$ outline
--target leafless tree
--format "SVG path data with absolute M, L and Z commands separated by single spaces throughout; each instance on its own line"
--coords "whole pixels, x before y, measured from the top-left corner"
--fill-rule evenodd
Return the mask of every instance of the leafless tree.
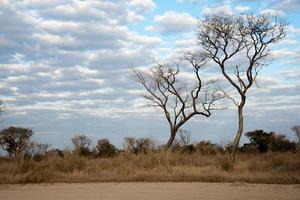
M 286 34 L 285 31 L 285 24 L 283 20 L 277 17 L 262 15 L 257 16 L 253 15 L 243 15 L 238 17 L 230 15 L 217 15 L 213 16 L 207 16 L 204 20 L 200 21 L 199 26 L 197 31 L 198 43 L 204 51 L 213 61 L 219 68 L 225 78 L 238 93 L 239 98 L 234 98 L 230 95 L 225 93 L 228 98 L 232 100 L 238 109 L 238 129 L 232 145 L 231 154 L 231 162 L 233 167 L 235 160 L 236 152 L 243 130 L 243 109 L 246 102 L 246 95 L 248 90 L 256 81 L 259 72 L 263 66 L 267 64 L 270 46 L 284 38 Z
M 156 149 L 156 147 L 155 143 L 152 139 L 148 138 L 139 138 L 129 137 L 125 137 L 124 140 L 124 149 L 128 152 L 136 154 L 141 153 L 147 153 Z
M 33 134 L 33 132 L 31 129 L 15 127 L 10 127 L 6 129 L 3 129 L 0 133 L 0 144 L 2 149 L 8 152 L 9 156 L 15 158 L 18 164 L 19 167 L 22 159 L 23 159 L 25 150 L 29 147 L 30 143 L 30 140 Z
M 0 117 L 3 111 L 3 102 L 4 101 L 0 100 Z
M 191 131 L 188 131 L 183 129 L 179 129 L 179 143 L 180 145 L 185 147 L 186 146 L 190 145 L 191 140 L 190 139 L 190 135 Z
M 298 139 L 299 145 L 300 143 L 300 125 L 298 125 L 293 127 L 292 126 L 292 130 L 296 133 L 295 134 Z
M 75 153 L 79 154 L 80 155 L 88 155 L 90 153 L 90 149 L 92 142 L 92 140 L 86 136 L 82 134 L 74 136 L 72 139 L 71 139 L 75 149 Z
M 194 80 L 189 80 L 189 78 L 183 78 L 178 66 L 176 66 L 169 64 L 157 64 L 150 69 L 150 72 L 133 69 L 133 71 L 137 82 L 143 86 L 146 92 L 143 97 L 150 102 L 148 106 L 158 107 L 162 110 L 169 124 L 170 136 L 165 148 L 169 149 L 174 139 L 179 128 L 195 115 L 201 115 L 207 117 L 211 116 L 211 110 L 216 109 L 215 102 L 222 97 L 218 90 L 213 88 L 214 81 L 209 81 L 204 84 L 199 71 L 204 67 L 207 62 L 206 56 L 202 54 L 186 53 L 183 57 L 184 61 L 185 61 L 192 66 L 194 76 Z
M 51 145 L 49 144 L 44 143 L 40 143 L 32 141 L 32 142 L 29 143 L 28 147 L 25 152 L 26 156 L 35 158 L 39 158 L 43 156 L 47 155 L 48 150 Z

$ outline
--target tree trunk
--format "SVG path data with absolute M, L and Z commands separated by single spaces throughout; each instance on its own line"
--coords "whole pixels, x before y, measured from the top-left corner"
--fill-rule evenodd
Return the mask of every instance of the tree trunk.
M 169 150 L 175 138 L 176 134 L 177 131 L 175 130 L 171 130 L 170 135 L 170 137 L 166 145 L 165 146 L 165 150 Z
M 20 152 L 16 152 L 15 156 L 15 160 L 17 164 L 18 169 L 20 169 L 22 164 L 22 156 Z
M 231 160 L 231 169 L 232 167 L 233 169 L 236 158 L 236 151 L 238 147 L 240 139 L 242 135 L 243 131 L 244 120 L 243 119 L 243 109 L 245 102 L 245 97 L 243 97 L 241 102 L 239 106 L 238 107 L 238 128 L 233 144 L 232 144 L 230 156 Z

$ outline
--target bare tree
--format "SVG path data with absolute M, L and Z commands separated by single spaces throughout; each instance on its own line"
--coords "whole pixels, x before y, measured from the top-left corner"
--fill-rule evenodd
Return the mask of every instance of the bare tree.
M 190 80 L 183 78 L 178 66 L 174 66 L 170 64 L 158 64 L 152 67 L 149 73 L 139 70 L 133 70 L 137 81 L 139 83 L 143 86 L 146 92 L 143 97 L 150 102 L 147 106 L 152 106 L 160 108 L 163 112 L 169 124 L 170 136 L 165 148 L 169 149 L 174 140 L 174 139 L 179 128 L 195 115 L 201 115 L 207 117 L 211 116 L 211 110 L 216 109 L 214 105 L 215 102 L 222 97 L 217 89 L 212 88 L 214 81 L 211 81 L 204 84 L 199 71 L 204 67 L 207 62 L 206 55 L 200 54 L 186 53 L 182 58 L 192 66 L 194 77 L 195 77 L 192 84 Z
M 28 148 L 26 148 L 25 155 L 32 158 L 41 158 L 43 156 L 47 155 L 49 147 L 51 146 L 50 144 L 42 143 L 40 143 L 32 141 L 32 142 L 29 143 Z
M 238 93 L 239 99 L 234 98 L 230 95 L 225 93 L 228 98 L 232 100 L 238 109 L 238 129 L 232 145 L 231 154 L 231 162 L 233 167 L 235 160 L 236 152 L 243 130 L 244 119 L 243 118 L 243 109 L 246 102 L 246 95 L 248 90 L 256 81 L 257 76 L 262 67 L 267 64 L 267 59 L 269 55 L 269 46 L 277 42 L 285 37 L 285 24 L 281 18 L 262 15 L 257 16 L 251 15 L 245 15 L 237 17 L 235 16 L 221 15 L 219 16 L 207 16 L 204 20 L 200 21 L 197 33 L 198 39 L 198 43 L 209 57 L 217 64 L 225 78 Z
M 78 153 L 80 155 L 88 155 L 90 153 L 90 149 L 92 142 L 92 140 L 86 136 L 82 134 L 81 135 L 77 135 L 75 136 L 71 139 L 75 149 L 75 153 Z
M 18 163 L 18 166 L 20 166 L 20 163 L 23 158 L 25 150 L 29 147 L 30 143 L 30 140 L 33 134 L 33 132 L 31 129 L 15 127 L 10 127 L 6 129 L 3 129 L 0 133 L 0 144 L 2 149 L 8 152 L 8 153 L 10 157 L 14 157 Z
M 3 111 L 3 102 L 4 101 L 0 100 L 0 117 Z
M 190 135 L 191 131 L 188 131 L 183 129 L 179 129 L 179 144 L 184 147 L 188 146 L 188 144 L 189 146 L 191 141 L 190 139 Z
M 156 146 L 154 141 L 149 138 L 139 138 L 129 137 L 125 137 L 124 140 L 124 149 L 128 152 L 136 154 L 141 153 L 147 153 L 156 149 Z
M 298 139 L 299 145 L 300 143 L 300 125 L 298 125 L 293 127 L 292 126 L 292 130 L 296 133 L 295 134 Z

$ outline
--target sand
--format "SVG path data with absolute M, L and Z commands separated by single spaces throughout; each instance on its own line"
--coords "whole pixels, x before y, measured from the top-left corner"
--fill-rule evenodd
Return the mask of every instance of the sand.
M 86 200 L 106 199 L 113 200 L 143 200 L 156 199 L 175 200 L 204 199 L 208 200 L 212 199 L 217 200 L 230 200 L 241 199 L 245 200 L 249 199 L 280 200 L 300 200 L 300 185 L 279 185 L 257 184 L 233 183 L 150 183 L 142 183 L 84 183 L 62 184 L 38 184 L 16 185 L 0 185 L 0 199 L 5 200 Z

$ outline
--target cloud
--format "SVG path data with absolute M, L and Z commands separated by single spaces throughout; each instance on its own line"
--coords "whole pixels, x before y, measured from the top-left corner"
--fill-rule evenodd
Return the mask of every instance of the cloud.
M 262 14 L 274 16 L 285 16 L 285 12 L 284 12 L 280 10 L 270 9 L 267 9 L 260 11 L 260 14 Z
M 236 6 L 234 9 L 238 12 L 245 12 L 249 10 L 251 8 L 248 6 Z
M 300 10 L 300 1 L 298 0 L 283 0 L 285 1 L 280 0 L 276 0 L 271 3 L 273 4 L 269 6 L 276 8 L 274 9 L 279 9 L 287 12 L 296 11 L 296 12 Z
M 232 15 L 233 13 L 233 12 L 230 6 L 228 5 L 221 5 L 223 6 L 207 7 L 202 10 L 202 13 L 204 16 L 209 15 L 216 15 L 221 14 Z
M 177 47 L 195 47 L 196 45 L 196 40 L 193 38 L 189 39 L 184 39 L 175 41 L 176 48 Z
M 128 24 L 135 23 L 144 18 L 142 13 L 155 8 L 155 3 L 151 1 L 131 1 L 119 0 L 114 2 L 110 1 L 19 1 L 15 2 L 5 1 L 0 2 L 1 19 L 0 52 L 0 66 L 2 82 L 0 86 L 1 98 L 9 102 L 11 106 L 21 110 L 27 108 L 28 114 L 37 102 L 49 102 L 49 105 L 59 99 L 63 101 L 74 99 L 87 102 L 92 98 L 96 102 L 100 99 L 106 102 L 124 95 L 125 97 L 129 96 L 124 88 L 132 88 L 129 77 L 125 71 L 130 66 L 144 65 L 150 62 L 154 53 L 154 48 L 162 42 L 161 38 L 142 35 L 129 29 Z M 101 109 L 97 112 L 100 116 Z M 37 106 L 35 110 L 41 108 Z
M 168 128 L 161 111 L 142 107 L 146 102 L 138 96 L 144 91 L 134 81 L 128 70 L 130 66 L 147 68 L 155 60 L 164 58 L 174 62 L 174 57 L 180 54 L 187 49 L 192 49 L 196 46 L 195 35 L 191 33 L 198 21 L 188 12 L 170 11 L 158 15 L 152 16 L 160 6 L 159 1 L 145 0 L 85 1 L 49 0 L 41 1 L 35 0 L 13 1 L 2 0 L 0 4 L 0 79 L 0 99 L 4 101 L 6 108 L 0 125 L 7 126 L 18 126 L 33 127 L 37 133 L 46 133 L 41 139 L 48 143 L 68 144 L 70 134 L 78 131 L 102 137 L 111 137 L 114 142 L 119 142 L 120 137 L 133 133 L 139 137 L 151 135 L 158 136 L 163 140 L 168 136 L 163 134 Z M 251 117 L 252 122 L 247 124 L 247 128 L 254 128 L 261 123 L 263 128 L 266 123 L 262 124 L 263 119 L 269 118 L 280 119 L 292 114 L 294 118 L 288 118 L 291 124 L 299 121 L 300 113 L 294 109 L 298 108 L 299 94 L 299 74 L 297 68 L 300 62 L 299 49 L 294 49 L 286 44 L 296 45 L 298 41 L 299 29 L 295 24 L 288 26 L 288 36 L 286 41 L 278 44 L 272 54 L 272 58 L 281 59 L 280 64 L 289 66 L 290 70 L 277 71 L 259 80 L 261 87 L 249 96 L 249 109 L 246 116 L 258 113 L 257 117 Z M 228 122 L 229 117 L 233 122 L 235 114 L 230 112 L 223 113 L 216 113 L 210 124 L 202 121 L 191 122 L 190 129 L 197 133 L 200 123 L 204 122 L 203 129 L 212 134 L 206 136 L 218 141 L 221 137 L 217 133 L 225 127 L 217 127 Z M 233 14 L 229 5 L 208 6 L 208 1 L 196 0 L 178 0 L 177 3 L 206 3 L 202 13 L 220 13 Z M 249 6 L 241 6 L 237 3 L 234 10 L 240 12 L 246 12 Z M 279 129 L 288 124 L 278 123 L 271 126 Z M 286 9 L 271 6 L 267 9 L 281 10 L 287 13 Z M 234 131 L 234 121 L 231 125 L 226 132 Z M 216 76 L 216 70 L 207 71 L 212 76 Z M 286 99 L 287 106 L 279 105 Z M 144 33 L 143 29 L 145 25 L 148 32 Z M 163 33 L 160 39 L 156 33 Z M 218 121 L 217 125 L 208 125 Z M 191 77 L 186 72 L 185 77 Z M 58 139 L 57 135 L 63 136 Z
M 206 0 L 176 0 L 176 2 L 181 3 L 189 2 L 194 3 L 203 3 L 208 1 Z
M 36 0 L 23 0 L 22 3 L 22 5 L 30 8 L 47 8 L 59 5 L 67 2 L 65 1 L 67 0 L 42 0 L 44 1 Z
M 169 11 L 161 15 L 156 15 L 154 18 L 154 22 L 158 25 L 152 26 L 145 27 L 147 31 L 158 31 L 164 34 L 171 33 L 176 33 L 187 32 L 191 30 L 197 24 L 197 20 L 191 15 L 190 14 L 185 12 L 179 13 L 173 11 Z
M 138 13 L 143 13 L 150 10 L 153 10 L 156 6 L 155 2 L 151 0 L 130 0 L 129 2 L 129 6 L 134 8 Z

